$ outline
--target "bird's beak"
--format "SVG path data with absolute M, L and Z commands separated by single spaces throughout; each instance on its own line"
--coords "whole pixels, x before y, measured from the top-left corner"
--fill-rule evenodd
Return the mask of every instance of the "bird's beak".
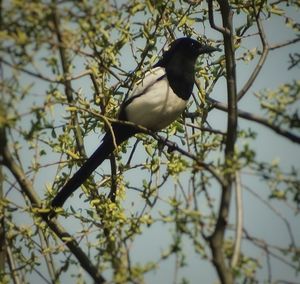
M 206 45 L 204 46 L 202 46 L 199 51 L 200 54 L 209 53 L 211 53 L 217 51 L 223 51 L 219 48 Z

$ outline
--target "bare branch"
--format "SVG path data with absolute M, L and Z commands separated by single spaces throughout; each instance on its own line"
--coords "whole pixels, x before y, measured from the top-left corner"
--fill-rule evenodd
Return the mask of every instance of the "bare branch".
M 239 92 L 238 95 L 238 101 L 243 98 L 243 97 L 255 81 L 263 66 L 266 61 L 269 51 L 284 47 L 296 43 L 300 41 L 300 37 L 295 38 L 282 43 L 279 43 L 275 45 L 269 46 L 262 22 L 259 16 L 260 12 L 261 11 L 257 12 L 256 11 L 255 5 L 253 5 L 254 10 L 256 15 L 255 16 L 257 26 L 262 45 L 262 53 L 259 60 L 257 64 L 245 85 L 243 87 Z
M 243 229 L 244 234 L 246 239 L 250 241 L 251 241 L 252 244 L 264 250 L 266 254 L 268 254 L 279 261 L 295 270 L 299 269 L 298 268 L 294 263 L 290 262 L 283 257 L 275 253 L 274 250 L 272 252 L 271 248 L 275 249 L 281 252 L 282 254 L 282 248 L 273 246 L 269 244 L 264 240 L 260 239 L 256 237 L 251 236 L 247 231 L 248 230 Z
M 282 220 L 285 225 L 290 238 L 291 244 L 292 246 L 296 247 L 296 243 L 295 238 L 292 231 L 291 225 L 287 219 L 288 218 L 284 217 L 280 211 L 270 203 L 270 201 L 264 199 L 257 193 L 252 189 L 250 187 L 243 184 L 242 186 L 250 193 L 254 196 L 267 207 L 276 215 Z
M 233 182 L 234 182 L 235 172 L 232 166 L 232 160 L 234 156 L 234 150 L 237 133 L 237 99 L 236 80 L 235 59 L 235 55 L 233 39 L 233 29 L 232 24 L 233 12 L 231 9 L 228 1 L 224 1 L 218 0 L 221 11 L 224 30 L 223 32 L 225 56 L 225 62 L 227 78 L 227 94 L 228 108 L 227 131 L 225 153 L 225 162 L 226 172 L 224 176 L 226 182 L 222 189 L 219 210 L 215 230 L 209 238 L 208 237 L 213 257 L 213 261 L 221 282 L 224 284 L 232 284 L 234 276 L 231 268 L 226 262 L 223 247 L 226 227 L 227 227 L 231 198 Z M 211 1 L 209 1 L 210 8 L 209 6 L 210 13 L 213 13 L 212 8 Z
M 238 116 L 245 119 L 256 122 L 269 128 L 274 131 L 278 134 L 288 139 L 293 142 L 300 144 L 300 137 L 287 130 L 282 129 L 278 126 L 272 124 L 266 119 L 258 115 L 253 114 L 245 111 L 239 110 L 238 111 Z M 208 98 L 208 100 L 213 106 L 214 107 L 220 110 L 227 112 L 229 110 L 228 109 L 227 105 L 220 102 L 211 98 Z
M 299 37 L 289 40 L 286 41 L 281 43 L 275 44 L 269 47 L 269 50 L 273 50 L 288 46 L 292 44 L 294 44 L 300 41 L 300 37 Z
M 263 49 L 262 54 L 256 66 L 245 85 L 243 87 L 239 92 L 238 95 L 238 101 L 243 98 L 243 97 L 252 85 L 256 79 L 264 64 L 266 60 L 269 51 L 269 47 L 267 42 L 266 37 L 263 26 L 260 19 L 258 15 L 260 14 L 256 15 L 256 21 L 259 32 L 259 34 L 262 44 Z
M 226 28 L 218 26 L 215 24 L 213 12 L 213 0 L 207 0 L 208 5 L 208 9 L 209 21 L 211 27 L 216 30 L 220 32 L 221 33 L 226 34 L 226 33 L 228 34 L 229 32 Z
M 226 136 L 226 133 L 222 131 L 216 129 L 205 127 L 201 127 L 192 123 L 186 123 L 186 126 L 190 127 L 194 129 L 197 129 L 201 131 L 206 132 L 217 134 L 219 134 L 223 136 Z M 198 113 L 197 115 L 199 115 Z
M 0 58 L 0 62 L 1 62 L 6 65 L 12 68 L 13 69 L 23 72 L 26 74 L 42 80 L 52 83 L 56 83 L 61 84 L 62 82 L 63 81 L 53 79 L 45 76 L 40 73 L 36 73 L 26 69 L 18 65 L 10 63 L 10 62 L 6 60 L 2 57 Z

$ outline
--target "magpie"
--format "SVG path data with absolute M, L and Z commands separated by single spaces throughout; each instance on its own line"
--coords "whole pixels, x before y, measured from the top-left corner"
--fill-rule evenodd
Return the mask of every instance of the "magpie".
M 203 44 L 193 39 L 186 37 L 174 40 L 171 44 L 169 50 L 163 53 L 162 57 L 133 87 L 131 92 L 121 105 L 118 118 L 119 121 L 127 121 L 144 127 L 150 130 L 155 131 L 161 130 L 173 122 L 183 112 L 192 93 L 194 83 L 195 67 L 196 59 L 200 54 L 211 53 L 220 49 Z M 106 132 L 101 144 L 91 156 L 62 188 L 51 202 L 52 207 L 62 207 L 64 203 L 68 198 L 92 173 L 114 150 L 116 145 L 120 144 L 139 132 L 137 128 L 127 124 L 115 122 L 111 124 L 111 129 Z

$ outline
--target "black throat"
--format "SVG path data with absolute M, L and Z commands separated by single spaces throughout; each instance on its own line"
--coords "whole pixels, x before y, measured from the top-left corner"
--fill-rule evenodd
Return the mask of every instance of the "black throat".
M 161 67 L 165 68 L 167 77 L 171 88 L 177 96 L 185 100 L 188 100 L 192 93 L 194 82 L 194 78 L 195 74 L 194 67 L 196 58 L 189 58 L 183 54 L 179 54 L 171 58 L 166 59 L 162 59 L 153 67 Z

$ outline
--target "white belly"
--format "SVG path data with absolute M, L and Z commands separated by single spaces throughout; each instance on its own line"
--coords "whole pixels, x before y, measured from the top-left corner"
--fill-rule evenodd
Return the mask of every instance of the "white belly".
M 177 119 L 179 115 L 183 112 L 186 106 L 187 102 L 176 95 L 173 91 L 169 85 L 166 76 L 164 78 L 158 81 L 151 85 L 147 86 L 147 88 L 143 88 L 144 93 L 140 96 L 138 96 L 131 101 L 125 108 L 126 116 L 129 121 L 134 123 L 145 127 L 152 130 L 159 130 L 164 128 Z M 161 75 L 161 70 L 158 70 L 160 77 Z

